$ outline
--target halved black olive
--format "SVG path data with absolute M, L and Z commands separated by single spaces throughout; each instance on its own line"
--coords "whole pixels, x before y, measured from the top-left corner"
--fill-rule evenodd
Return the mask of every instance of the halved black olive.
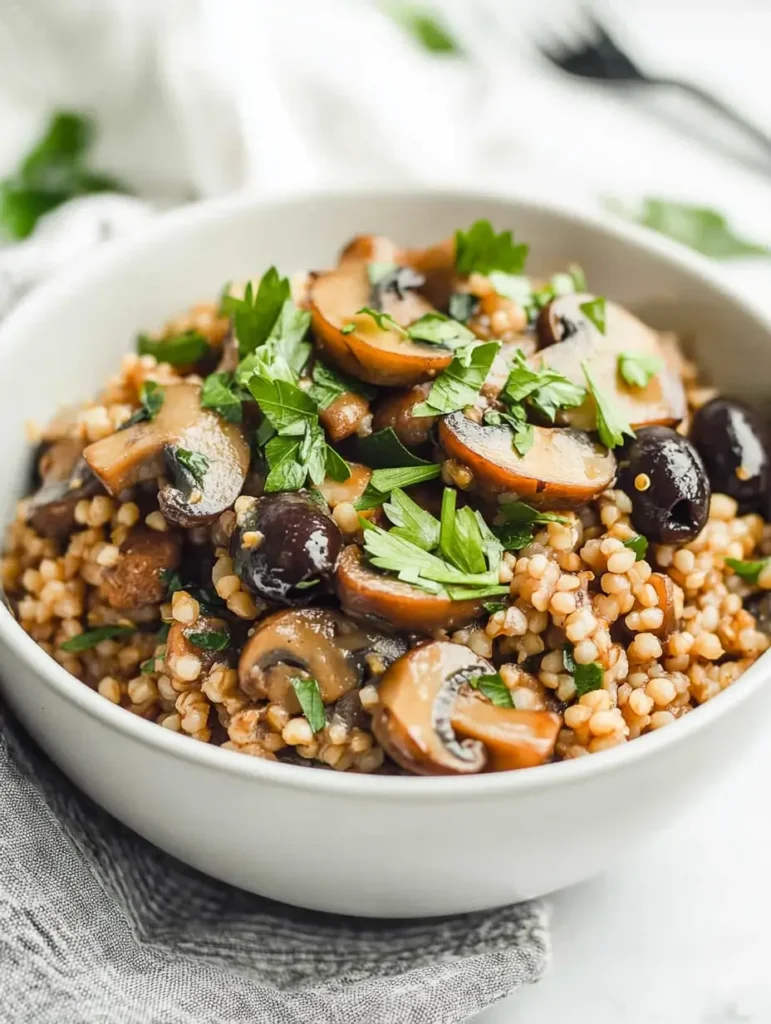
M 703 459 L 713 489 L 733 497 L 739 504 L 742 511 L 764 511 L 771 481 L 771 471 L 766 431 L 757 416 L 738 402 L 723 398 L 714 398 L 695 413 L 689 437 Z

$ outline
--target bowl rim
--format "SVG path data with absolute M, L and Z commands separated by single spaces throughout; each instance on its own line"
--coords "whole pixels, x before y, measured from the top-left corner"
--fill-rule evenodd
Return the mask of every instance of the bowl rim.
M 548 787 L 573 784 L 645 760 L 703 730 L 748 699 L 765 681 L 764 665 L 771 665 L 770 650 L 745 671 L 740 681 L 677 722 L 606 751 L 523 770 L 460 777 L 388 776 L 317 770 L 250 757 L 209 744 L 198 743 L 130 713 L 107 700 L 66 671 L 23 630 L 4 603 L 0 601 L 0 639 L 50 690 L 111 730 L 157 751 L 225 774 L 309 792 L 392 800 L 476 799 L 483 795 L 526 794 Z M 110 241 L 25 296 L 0 326 L 0 369 L 4 355 L 23 339 L 28 324 L 55 310 L 58 302 L 74 288 L 82 288 L 90 279 L 111 276 L 124 262 L 131 263 L 145 247 L 223 218 L 277 206 L 290 209 L 321 201 L 429 201 L 498 202 L 515 210 L 518 206 L 632 245 L 659 260 L 699 278 L 717 297 L 756 321 L 771 336 L 771 314 L 722 280 L 719 268 L 702 256 L 646 228 L 560 200 L 547 199 L 540 193 L 519 189 L 509 192 L 495 189 L 406 185 L 399 187 L 314 188 L 300 192 L 256 196 L 246 193 L 195 203 L 157 217 L 128 236 Z

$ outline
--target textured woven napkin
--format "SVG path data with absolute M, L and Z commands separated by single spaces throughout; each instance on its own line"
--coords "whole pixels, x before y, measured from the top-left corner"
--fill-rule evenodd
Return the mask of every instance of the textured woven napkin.
M 537 902 L 447 919 L 415 922 L 367 921 L 299 911 L 249 894 L 207 878 L 155 849 L 78 793 L 22 732 L 14 720 L 0 709 L 0 1023 L 11 1024 L 441 1024 L 463 1021 L 543 972 L 549 954 L 544 907 Z

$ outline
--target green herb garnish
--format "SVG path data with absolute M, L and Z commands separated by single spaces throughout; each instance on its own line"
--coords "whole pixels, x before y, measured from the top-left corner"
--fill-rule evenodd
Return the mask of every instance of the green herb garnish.
M 739 576 L 750 584 L 757 584 L 760 574 L 767 566 L 771 560 L 769 558 L 755 561 L 749 560 L 741 560 L 730 558 L 726 558 L 724 563 L 728 566 Z
M 195 646 L 203 650 L 212 651 L 220 651 L 226 649 L 230 642 L 230 636 L 228 632 L 223 630 L 207 630 L 202 632 L 186 631 L 184 634 L 187 640 Z
M 636 435 L 629 424 L 606 395 L 600 390 L 591 374 L 587 361 L 582 361 L 581 366 L 596 406 L 597 429 L 601 442 L 610 449 L 624 444 L 624 435 L 634 439 Z
M 151 674 L 156 671 L 155 666 L 156 661 L 161 660 L 165 657 L 165 647 L 140 665 L 140 674 Z
M 626 383 L 632 387 L 645 388 L 653 376 L 657 374 L 663 367 L 662 360 L 653 356 L 636 353 L 621 353 L 618 357 L 618 369 L 621 376 Z
M 327 722 L 323 701 L 318 683 L 314 678 L 307 678 L 295 677 L 291 679 L 291 684 L 296 695 L 304 716 L 314 734 L 323 730 Z
M 462 48 L 449 32 L 447 28 L 436 19 L 431 11 L 417 4 L 400 0 L 391 0 L 382 4 L 382 9 L 414 39 L 424 49 L 433 54 L 447 56 L 458 56 L 463 54 Z
M 64 642 L 60 646 L 62 650 L 72 653 L 78 653 L 92 649 L 104 640 L 127 636 L 136 632 L 136 626 L 110 625 L 105 625 L 83 633 L 79 634 Z
M 415 544 L 424 550 L 431 551 L 439 545 L 440 523 L 436 518 L 417 504 L 400 488 L 395 488 L 391 491 L 389 501 L 383 504 L 383 509 L 389 520 L 393 525 L 391 532 Z
M 421 465 L 375 470 L 363 494 L 354 504 L 356 509 L 360 511 L 378 507 L 384 503 L 395 488 L 403 489 L 418 483 L 438 478 L 441 474 L 441 467 L 437 464 L 426 463 Z
M 431 312 L 426 314 L 412 324 L 408 329 L 409 338 L 416 342 L 432 343 L 455 349 L 475 340 L 475 335 L 459 321 L 445 316 L 438 312 Z
M 203 481 L 210 464 L 210 460 L 203 454 L 179 447 L 175 447 L 172 449 L 174 461 L 189 473 L 189 474 L 198 485 L 202 487 Z
M 483 539 L 476 514 L 469 506 L 456 509 L 458 492 L 453 488 L 445 488 L 442 502 L 439 545 L 439 551 L 444 558 L 461 571 L 472 575 L 484 573 L 487 568 Z
M 576 688 L 576 692 L 579 697 L 589 692 L 603 688 L 604 671 L 601 665 L 596 662 L 585 664 L 577 664 L 574 659 L 572 644 L 566 643 L 563 647 L 563 662 L 565 669 L 573 678 Z
M 479 306 L 480 302 L 479 298 L 471 293 L 461 292 L 456 292 L 451 295 L 449 301 L 449 315 L 454 319 L 464 324 L 475 314 Z
M 594 299 L 580 304 L 579 308 L 587 318 L 597 329 L 603 336 L 606 332 L 606 300 L 602 297 L 595 297 Z
M 635 552 L 637 561 L 644 559 L 647 553 L 648 547 L 648 539 L 642 535 L 638 534 L 623 542 L 623 546 Z
M 335 481 L 342 482 L 350 478 L 351 474 L 351 470 L 349 465 L 337 452 L 332 446 L 326 444 L 325 453 L 325 462 L 326 474 Z
M 318 420 L 318 410 L 315 402 L 309 394 L 288 381 L 280 380 L 271 380 L 256 373 L 249 379 L 248 388 L 264 415 L 279 433 L 285 431 L 294 435 L 302 435 L 304 423 L 313 424 Z
M 468 275 L 474 272 L 487 275 L 494 271 L 517 275 L 523 270 L 528 251 L 527 244 L 515 244 L 511 230 L 497 234 L 488 220 L 478 220 L 466 231 L 458 230 L 455 234 L 455 266 L 458 274 Z
M 518 419 L 524 420 L 524 414 L 514 410 L 523 403 L 531 407 L 550 421 L 554 423 L 558 410 L 566 408 L 573 408 L 582 404 L 586 397 L 586 390 L 570 382 L 558 371 L 547 366 L 541 369 L 536 369 L 529 365 L 521 350 L 517 349 L 514 354 L 513 364 L 506 384 L 500 397 L 511 406 L 511 412 Z
M 221 304 L 223 311 L 232 316 L 240 355 L 243 358 L 266 342 L 286 302 L 292 298 L 288 278 L 282 278 L 275 267 L 270 267 L 262 277 L 255 293 L 251 280 L 247 283 L 243 298 L 239 299 L 231 295 L 224 296 Z
M 512 406 L 509 412 L 502 410 L 490 410 L 485 413 L 484 419 L 485 425 L 496 426 L 509 426 L 512 431 L 512 446 L 520 457 L 524 457 L 532 447 L 535 437 L 533 425 L 526 421 L 524 409 L 520 406 Z
M 374 469 L 397 468 L 411 466 L 427 466 L 432 464 L 425 460 L 418 457 L 401 443 L 393 428 L 389 427 L 358 440 L 357 449 L 359 460 L 364 464 Z
M 514 704 L 510 691 L 499 673 L 492 674 L 482 674 L 473 679 L 469 680 L 471 686 L 476 689 L 498 707 L 513 708 Z
M 483 606 L 486 612 L 491 615 L 495 614 L 500 611 L 506 611 L 509 606 L 507 603 L 499 601 L 491 601 L 489 602 L 484 602 Z
M 377 393 L 373 387 L 330 368 L 325 364 L 317 360 L 314 364 L 311 374 L 313 382 L 309 392 L 311 396 L 321 410 L 325 410 L 340 396 L 347 393 L 359 394 L 368 399 L 373 399 Z
M 204 380 L 200 402 L 202 408 L 209 408 L 217 412 L 227 421 L 233 423 L 242 423 L 242 400 L 240 392 L 231 374 L 223 372 L 217 372 L 211 374 Z
M 153 381 L 145 381 L 140 388 L 139 397 L 141 405 L 123 425 L 123 430 L 138 423 L 152 420 L 156 417 L 163 405 L 165 397 L 165 388 Z
M 89 170 L 85 165 L 95 137 L 94 123 L 87 117 L 75 112 L 60 111 L 52 115 L 42 137 L 26 155 L 14 175 L 0 182 L 0 231 L 8 237 L 21 240 L 30 234 L 42 216 L 76 196 L 102 192 L 127 192 L 126 187 L 110 176 Z
M 535 527 L 553 522 L 568 525 L 570 520 L 555 513 L 536 510 L 524 502 L 518 501 L 509 501 L 500 506 L 499 512 L 503 521 L 501 525 L 496 528 L 495 533 L 500 542 L 506 550 L 518 551 L 532 541 L 535 531 Z
M 382 330 L 395 332 L 405 338 L 408 338 L 408 331 L 397 322 L 389 313 L 376 310 L 370 307 L 363 307 L 357 311 L 357 315 L 364 315 L 368 316 L 375 321 L 376 325 Z M 354 330 L 357 325 L 353 324 Z
M 167 363 L 174 366 L 193 364 L 197 362 L 209 352 L 209 345 L 205 337 L 197 331 L 189 330 L 167 338 L 153 339 L 146 335 L 140 334 L 137 341 L 137 350 L 140 355 L 150 355 L 155 357 L 159 363 Z
M 449 366 L 439 374 L 433 383 L 425 401 L 414 406 L 412 416 L 436 416 L 460 410 L 475 402 L 500 347 L 498 342 L 470 345 L 458 350 Z

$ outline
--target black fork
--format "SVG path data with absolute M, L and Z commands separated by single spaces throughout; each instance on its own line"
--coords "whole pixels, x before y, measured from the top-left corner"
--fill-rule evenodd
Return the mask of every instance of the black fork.
M 583 13 L 586 26 L 586 34 L 582 40 L 574 44 L 555 39 L 537 42 L 538 48 L 544 57 L 562 71 L 575 77 L 617 85 L 668 88 L 690 96 L 735 125 L 771 156 L 771 137 L 742 115 L 712 94 L 691 82 L 677 78 L 652 76 L 643 71 L 621 48 L 592 13 L 584 9 Z

